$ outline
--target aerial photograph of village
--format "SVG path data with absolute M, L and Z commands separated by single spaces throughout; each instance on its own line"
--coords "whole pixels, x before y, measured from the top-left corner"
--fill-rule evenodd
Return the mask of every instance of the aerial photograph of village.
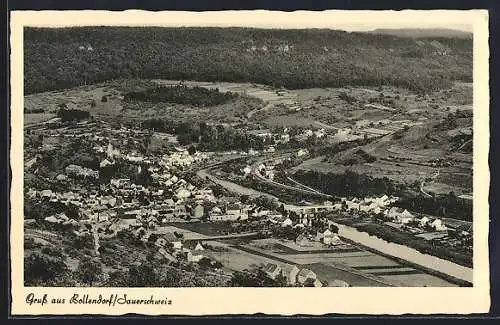
M 468 287 L 473 285 L 473 144 L 472 32 L 450 29 L 379 29 L 352 31 L 332 29 L 270 29 L 227 27 L 104 27 L 24 28 L 24 286 L 36 287 Z

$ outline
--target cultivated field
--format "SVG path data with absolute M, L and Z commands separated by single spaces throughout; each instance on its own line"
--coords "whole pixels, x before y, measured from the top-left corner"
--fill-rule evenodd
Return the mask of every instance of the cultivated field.
M 390 259 L 348 244 L 342 244 L 329 249 L 319 246 L 315 248 L 308 247 L 307 249 L 296 250 L 292 247 L 298 247 L 292 242 L 273 239 L 264 239 L 262 240 L 255 240 L 242 247 L 259 255 L 263 255 L 278 260 L 282 260 L 305 267 L 318 270 L 321 279 L 321 275 L 325 276 L 327 281 L 331 281 L 334 277 L 359 286 L 371 285 L 378 280 L 380 285 L 413 286 L 452 286 L 454 285 L 435 276 L 425 273 L 412 267 L 400 264 Z M 289 249 L 276 250 L 271 244 L 284 246 Z

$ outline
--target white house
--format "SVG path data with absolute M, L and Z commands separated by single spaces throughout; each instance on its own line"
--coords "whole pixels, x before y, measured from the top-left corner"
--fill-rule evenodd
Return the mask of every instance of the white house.
M 424 216 L 421 220 L 420 218 L 419 225 L 419 227 L 423 228 L 424 227 L 428 224 L 430 220 L 429 219 L 429 218 Z
M 295 285 L 297 281 L 297 276 L 299 272 L 300 271 L 298 267 L 294 265 L 290 266 L 287 266 L 283 267 L 283 274 L 287 281 L 287 283 L 291 285 Z
M 242 171 L 245 176 L 251 173 L 251 167 L 247 165 L 246 167 L 242 169 Z
M 198 219 L 202 217 L 203 217 L 204 213 L 204 207 L 201 205 L 199 204 L 195 206 L 193 210 L 193 217 Z
M 194 249 L 196 251 L 203 251 L 204 249 L 201 243 L 199 241 Z
M 316 138 L 323 138 L 326 134 L 325 130 L 323 129 L 322 129 L 315 131 L 314 134 Z
M 446 231 L 447 229 L 447 228 L 442 222 L 440 219 L 436 219 L 431 223 L 431 227 L 432 227 L 437 231 Z
M 410 212 L 405 209 L 397 218 L 397 221 L 402 224 L 406 224 L 413 220 L 415 217 Z
M 269 263 L 264 267 L 263 271 L 272 279 L 276 279 L 278 275 L 282 272 L 282 268 L 278 265 L 273 263 Z
M 300 270 L 297 276 L 297 282 L 303 285 L 308 279 L 316 280 L 317 278 L 316 274 L 312 271 L 306 268 L 302 268 L 304 269 Z
M 67 176 L 63 174 L 60 174 L 56 176 L 56 178 L 58 181 L 62 181 L 67 180 Z
M 308 149 L 300 149 L 297 153 L 297 157 L 302 157 L 308 155 L 309 153 Z
M 289 218 L 288 218 L 284 220 L 281 225 L 282 227 L 291 226 L 293 225 L 293 223 L 291 219 Z
M 387 217 L 397 222 L 402 224 L 406 224 L 411 221 L 415 218 L 409 211 L 401 209 L 402 208 L 393 207 L 387 211 Z
M 199 252 L 201 251 L 194 251 L 196 252 L 189 251 L 187 254 L 187 261 L 189 262 L 196 263 L 200 261 L 200 260 L 204 258 L 204 255 Z
M 340 243 L 341 243 L 341 241 L 338 235 L 339 234 L 334 233 L 333 234 L 329 236 L 325 236 L 323 237 L 323 241 L 325 245 L 336 245 Z
M 182 250 L 182 241 L 178 238 L 172 233 L 165 233 L 167 234 L 163 235 L 163 239 L 167 242 L 172 244 L 174 249 L 180 250 L 181 248 Z
M 210 210 L 210 215 L 221 215 L 222 212 L 220 208 L 218 207 L 213 207 L 211 211 Z
M 190 197 L 191 196 L 191 192 L 189 190 L 185 189 L 181 189 L 177 191 L 176 196 L 177 198 L 181 199 L 185 199 Z
M 353 201 L 355 200 L 351 201 L 347 200 L 346 203 L 348 211 L 349 210 L 359 210 L 360 208 L 360 204 L 355 202 Z

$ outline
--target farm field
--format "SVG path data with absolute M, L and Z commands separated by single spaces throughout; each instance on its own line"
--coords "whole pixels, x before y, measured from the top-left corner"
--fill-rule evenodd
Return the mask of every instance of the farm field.
M 44 122 L 56 117 L 56 114 L 50 113 L 25 113 L 24 116 L 24 125 L 28 125 L 33 124 Z
M 328 251 L 321 249 L 306 250 L 302 251 L 295 250 L 295 254 L 293 254 L 294 249 L 289 247 L 287 251 L 278 252 L 271 249 L 262 249 L 263 243 L 269 245 L 269 240 L 253 240 L 249 244 L 240 246 L 239 249 L 283 262 L 287 262 L 303 266 L 313 265 L 324 271 L 325 275 L 329 273 L 336 274 L 345 272 L 357 279 L 365 277 L 367 279 L 364 283 L 374 281 L 378 278 L 387 284 L 399 286 L 452 286 L 454 285 L 435 276 L 425 273 L 409 266 L 403 265 L 387 258 L 351 245 L 345 244 L 342 251 L 334 248 Z M 354 270 L 350 272 L 346 271 L 331 272 L 331 268 Z M 341 280 L 349 282 L 347 277 Z M 346 250 L 346 246 L 350 246 L 348 250 Z
M 453 156 L 449 157 L 453 162 L 448 166 L 436 167 L 429 162 L 434 159 L 448 157 L 442 149 L 426 150 L 412 150 L 407 147 L 398 147 L 394 144 L 389 146 L 376 141 L 378 146 L 368 145 L 361 148 L 378 159 L 373 162 L 368 162 L 350 165 L 345 165 L 339 162 L 348 158 L 341 157 L 347 157 L 358 148 L 336 155 L 332 158 L 318 157 L 308 160 L 293 168 L 293 172 L 300 170 L 311 170 L 326 173 L 343 174 L 348 170 L 361 175 L 366 175 L 375 178 L 387 178 L 399 184 L 416 185 L 431 177 L 433 182 L 425 182 L 425 189 L 429 192 L 440 194 L 447 194 L 452 191 L 458 195 L 471 193 L 472 187 L 472 163 L 464 160 L 457 161 Z
M 157 86 L 156 82 L 145 80 L 124 80 L 122 83 L 115 81 L 63 90 L 33 94 L 25 96 L 25 110 L 29 111 L 42 109 L 46 113 L 56 113 L 60 104 L 65 104 L 69 108 L 83 109 L 94 115 L 105 117 L 123 118 L 144 120 L 150 118 L 163 118 L 174 119 L 178 121 L 193 121 L 218 122 L 222 120 L 227 123 L 240 122 L 247 112 L 263 107 L 261 98 L 250 95 L 243 95 L 228 103 L 207 107 L 197 107 L 190 105 L 163 103 L 152 103 L 144 102 L 136 103 L 123 101 L 123 93 L 141 90 Z M 107 97 L 106 102 L 102 101 L 103 96 Z M 37 115 L 30 119 L 38 119 Z M 90 104 L 95 101 L 95 107 Z
M 273 263 L 278 265 L 283 268 L 291 266 L 292 264 L 259 255 L 253 254 L 230 246 L 230 245 L 216 241 L 205 241 L 204 243 L 218 248 L 217 249 L 208 251 L 207 255 L 221 262 L 226 267 L 235 271 L 242 271 L 246 269 L 248 270 L 264 266 L 269 263 Z
M 161 226 L 156 228 L 154 232 L 157 234 L 163 234 L 176 232 L 184 235 L 184 240 L 198 239 L 202 239 L 209 238 L 209 236 L 202 234 L 198 232 L 191 231 L 184 228 L 177 227 L 169 225 L 165 226 Z
M 352 286 L 367 287 L 365 286 L 374 287 L 386 287 L 391 286 L 381 281 L 377 281 L 364 277 L 339 269 L 335 267 L 328 263 L 315 263 L 303 265 L 317 274 L 319 278 L 329 282 L 339 279 L 347 282 Z
M 201 234 L 207 236 L 217 236 L 222 235 L 224 230 L 228 230 L 229 228 L 228 226 L 222 223 L 212 223 L 204 222 L 206 223 L 194 222 L 176 222 L 172 223 L 168 223 L 168 225 L 173 226 L 179 228 L 183 231 L 190 231 Z

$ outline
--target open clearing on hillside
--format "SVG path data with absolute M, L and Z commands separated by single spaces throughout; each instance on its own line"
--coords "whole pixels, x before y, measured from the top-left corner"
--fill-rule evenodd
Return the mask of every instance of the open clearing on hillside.
M 50 113 L 25 113 L 24 116 L 24 125 L 28 125 L 33 124 L 44 122 L 56 117 L 56 114 Z

